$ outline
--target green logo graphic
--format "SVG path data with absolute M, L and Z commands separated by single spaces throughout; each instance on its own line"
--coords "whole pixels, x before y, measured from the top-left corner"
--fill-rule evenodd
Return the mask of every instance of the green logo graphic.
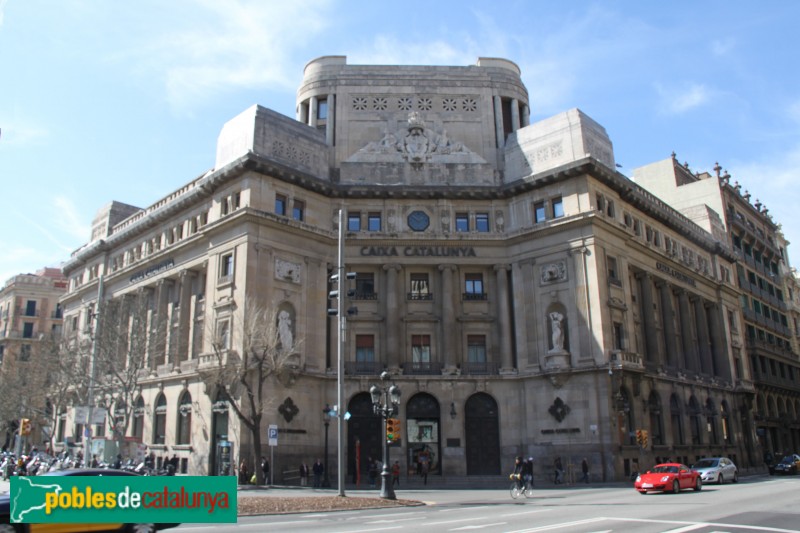
M 35 476 L 11 478 L 11 523 L 232 523 L 237 521 L 237 489 L 235 477 L 169 476 L 144 477 L 134 476 Z

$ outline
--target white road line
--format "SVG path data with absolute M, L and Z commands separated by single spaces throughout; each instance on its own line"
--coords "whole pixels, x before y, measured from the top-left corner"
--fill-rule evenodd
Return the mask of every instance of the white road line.
M 390 530 L 401 529 L 405 526 L 394 526 L 396 527 L 374 528 L 370 529 L 352 530 L 349 529 L 340 531 L 339 533 L 367 533 L 375 531 L 385 531 Z M 330 531 L 327 533 L 337 533 L 337 532 Z
M 376 520 L 364 522 L 366 524 L 371 524 L 390 523 L 394 523 L 398 522 L 407 521 L 419 520 L 419 518 L 415 517 L 411 517 L 413 518 L 397 519 L 392 519 L 390 520 L 386 519 Z
M 693 525 L 687 526 L 679 528 L 668 530 L 661 533 L 681 533 L 685 532 L 692 531 L 706 527 L 704 524 L 695 524 Z
M 607 520 L 630 522 L 637 522 L 661 524 L 669 524 L 691 526 L 696 525 L 700 527 L 717 527 L 725 529 L 741 529 L 759 531 L 763 531 L 775 533 L 798 533 L 797 529 L 787 529 L 750 525 L 731 524 L 727 523 L 701 522 L 677 521 L 646 519 L 629 518 L 603 517 Z
M 539 513 L 552 511 L 555 509 L 549 508 L 547 509 L 538 509 L 529 511 L 514 513 L 503 513 L 503 517 L 519 516 L 523 515 Z
M 462 527 L 450 529 L 449 531 L 459 531 L 468 530 L 481 529 L 489 527 L 499 526 L 508 524 L 507 522 L 501 522 L 503 523 L 498 523 L 478 525 L 462 526 Z
M 564 528 L 571 527 L 576 525 L 580 525 L 607 520 L 607 518 L 603 517 L 598 517 L 596 518 L 576 521 L 556 524 L 552 524 L 552 525 L 509 532 L 507 533 L 532 533 L 541 531 L 545 531 Z
M 462 522 L 466 522 L 480 520 L 485 520 L 485 517 L 476 517 L 474 518 L 468 518 L 453 520 L 446 521 L 430 522 L 426 522 L 425 526 L 434 525 L 442 525 L 446 524 Z

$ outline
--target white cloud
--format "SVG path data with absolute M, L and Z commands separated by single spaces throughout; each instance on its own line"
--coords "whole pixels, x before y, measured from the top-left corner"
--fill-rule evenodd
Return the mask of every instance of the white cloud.
M 293 59 L 293 52 L 318 36 L 327 26 L 329 0 L 295 0 L 288 2 L 264 2 L 249 0 L 195 0 L 191 15 L 182 16 L 166 36 L 154 39 L 147 44 L 137 43 L 138 49 L 127 54 L 134 58 L 137 69 L 145 76 L 156 75 L 164 81 L 168 102 L 178 111 L 190 110 L 209 98 L 231 89 L 248 89 L 272 86 L 291 91 L 295 89 L 296 69 Z M 117 57 L 116 61 L 129 61 L 128 57 Z
M 32 123 L 24 121 L 20 122 L 16 121 L 6 122 L 0 124 L 3 146 L 18 148 L 36 143 L 46 139 L 49 135 L 49 131 L 43 127 Z
M 57 214 L 57 225 L 63 232 L 74 238 L 79 242 L 85 242 L 89 240 L 91 231 L 90 224 L 85 221 L 85 217 L 80 214 L 73 201 L 66 197 L 60 196 L 54 198 L 52 202 Z M 71 251 L 72 247 L 67 249 Z
M 0 0 L 0 26 L 4 25 L 3 24 L 4 18 L 4 13 L 7 2 L 7 0 Z
M 659 113 L 672 115 L 685 113 L 690 110 L 703 105 L 711 99 L 712 91 L 703 84 L 689 83 L 680 88 L 667 88 L 656 82 L 655 87 L 660 99 Z

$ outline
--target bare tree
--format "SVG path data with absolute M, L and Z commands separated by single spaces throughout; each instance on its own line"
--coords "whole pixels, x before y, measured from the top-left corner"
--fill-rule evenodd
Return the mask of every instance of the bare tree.
M 288 386 L 293 384 L 297 369 L 297 351 L 300 344 L 293 334 L 285 311 L 267 307 L 252 298 L 246 298 L 244 305 L 224 320 L 216 320 L 207 328 L 215 360 L 214 364 L 205 366 L 200 372 L 208 390 L 218 392 L 229 404 L 243 425 L 250 431 L 253 445 L 250 454 L 259 486 L 264 483 L 263 472 L 257 467 L 261 448 L 262 423 L 264 412 L 271 402 L 268 396 L 268 379 L 273 378 Z
M 143 292 L 138 294 L 131 294 L 102 302 L 98 309 L 97 320 L 93 334 L 95 366 L 94 371 L 94 388 L 95 402 L 109 411 L 106 422 L 118 444 L 123 441 L 131 422 L 139 389 L 139 381 L 154 371 L 159 356 L 163 361 L 165 356 L 166 317 L 159 317 L 153 303 L 152 294 Z

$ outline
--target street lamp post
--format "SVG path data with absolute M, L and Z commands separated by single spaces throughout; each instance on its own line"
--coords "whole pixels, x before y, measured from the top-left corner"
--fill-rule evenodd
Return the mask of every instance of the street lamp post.
M 324 477 L 322 483 L 322 488 L 330 488 L 329 468 L 328 453 L 328 440 L 329 428 L 331 417 L 331 409 L 327 403 L 326 404 L 323 410 L 323 418 L 325 430 L 324 451 Z
M 380 497 L 384 499 L 396 500 L 396 496 L 393 489 L 390 471 L 390 454 L 389 443 L 386 436 L 387 422 L 389 418 L 398 413 L 398 406 L 400 402 L 401 391 L 396 385 L 386 386 L 386 384 L 391 378 L 390 374 L 386 371 L 381 373 L 380 378 L 384 385 L 382 386 L 373 385 L 370 389 L 374 413 L 382 417 L 384 433 L 383 440 L 383 468 L 381 474 L 381 490 Z M 383 404 L 380 403 L 383 397 Z

